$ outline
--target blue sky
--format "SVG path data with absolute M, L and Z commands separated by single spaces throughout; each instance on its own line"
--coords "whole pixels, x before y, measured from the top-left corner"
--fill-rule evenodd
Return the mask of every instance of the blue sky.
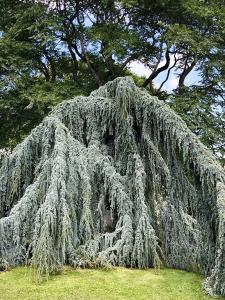
M 129 68 L 132 72 L 140 76 L 144 76 L 148 78 L 151 73 L 151 70 L 142 63 L 138 61 L 134 61 L 130 63 Z M 171 71 L 170 77 L 163 87 L 163 90 L 170 92 L 177 87 L 178 81 L 178 79 L 175 71 Z M 185 81 L 185 84 L 190 86 L 191 85 L 196 84 L 200 81 L 200 76 L 196 70 L 194 69 L 187 77 Z M 154 81 L 154 84 L 158 87 L 166 77 L 167 73 L 167 71 L 163 71 L 165 72 L 160 73 Z M 165 64 L 163 60 L 160 64 L 161 65 Z M 173 63 L 173 61 L 171 61 L 171 66 Z

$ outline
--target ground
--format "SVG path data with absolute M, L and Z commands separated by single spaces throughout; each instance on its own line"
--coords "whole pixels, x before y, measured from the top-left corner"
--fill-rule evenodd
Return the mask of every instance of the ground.
M 203 278 L 196 274 L 179 270 L 165 269 L 158 271 L 152 269 L 148 270 L 137 270 L 121 268 L 116 268 L 110 271 L 96 270 L 74 270 L 70 268 L 66 268 L 62 274 L 51 277 L 48 281 L 38 285 L 35 284 L 34 278 L 28 268 L 20 267 L 7 272 L 0 272 L 0 300 L 31 300 L 47 300 L 73 300 L 117 300 L 134 299 L 142 300 L 146 299 L 157 300 L 202 300 L 213 299 L 203 294 L 201 286 Z

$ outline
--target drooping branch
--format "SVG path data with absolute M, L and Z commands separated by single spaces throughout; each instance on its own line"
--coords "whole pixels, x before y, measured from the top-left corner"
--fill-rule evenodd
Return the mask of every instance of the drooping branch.
M 59 105 L 3 162 L 0 171 L 0 259 L 4 259 L 11 266 L 22 264 L 26 261 L 36 268 L 38 277 L 46 276 L 57 271 L 67 264 L 78 267 L 118 265 L 143 268 L 157 267 L 162 263 L 169 267 L 192 270 L 206 275 L 205 289 L 208 293 L 225 294 L 224 269 L 225 233 L 225 173 L 213 156 L 184 123 L 166 104 L 148 94 L 145 90 L 137 88 L 130 77 L 116 79 L 99 88 L 88 97 L 80 96 Z

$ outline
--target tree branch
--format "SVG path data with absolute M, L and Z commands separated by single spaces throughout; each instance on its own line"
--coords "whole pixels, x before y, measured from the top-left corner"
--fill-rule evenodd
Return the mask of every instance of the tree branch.
M 182 89 L 184 87 L 184 83 L 185 79 L 187 76 L 192 70 L 196 64 L 196 61 L 194 57 L 194 59 L 190 65 L 188 65 L 188 57 L 187 57 L 185 62 L 185 66 L 183 72 L 181 73 L 179 78 L 178 89 Z
M 166 78 L 161 84 L 159 88 L 157 89 L 156 94 L 158 94 L 161 90 L 164 84 L 168 81 L 170 74 L 171 71 L 175 66 L 178 60 L 176 57 L 176 54 L 174 54 L 174 62 L 173 64 L 168 70 Z
M 170 61 L 170 54 L 167 48 L 166 53 L 166 60 L 165 64 L 161 67 L 156 69 L 156 70 L 152 72 L 150 76 L 147 78 L 143 84 L 143 87 L 145 87 L 149 84 L 153 82 L 152 81 L 162 72 L 165 71 L 169 67 Z

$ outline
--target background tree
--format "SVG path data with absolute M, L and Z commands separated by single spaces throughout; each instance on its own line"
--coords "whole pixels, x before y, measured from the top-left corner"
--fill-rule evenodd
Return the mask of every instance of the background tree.
M 135 61 L 139 61 L 149 68 L 149 77 L 135 79 L 138 84 L 148 89 L 151 94 L 156 95 L 174 108 L 185 120 L 190 128 L 221 158 L 224 150 L 224 63 L 225 9 L 222 0 L 208 1 L 197 0 L 141 1 L 135 0 L 121 1 L 93 1 L 67 0 L 45 1 L 1 1 L 1 16 L 0 27 L 1 33 L 0 48 L 1 58 L 0 62 L 1 120 L 1 146 L 13 146 L 23 138 L 49 111 L 57 103 L 78 93 L 87 94 L 95 88 L 119 76 L 130 74 L 129 65 Z M 177 77 L 177 86 L 172 93 L 165 90 L 165 85 L 174 73 Z M 187 77 L 194 73 L 200 79 L 191 86 L 187 86 Z

